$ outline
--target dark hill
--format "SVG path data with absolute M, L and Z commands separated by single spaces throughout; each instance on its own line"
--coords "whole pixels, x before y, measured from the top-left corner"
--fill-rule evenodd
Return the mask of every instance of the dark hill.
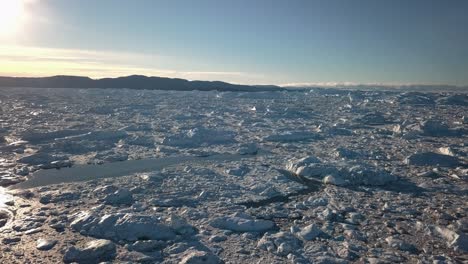
M 211 90 L 226 91 L 247 91 L 251 92 L 284 90 L 283 88 L 275 86 L 240 85 L 217 81 L 189 81 L 184 79 L 157 77 L 150 77 L 137 75 L 123 77 L 96 79 L 92 79 L 88 77 L 70 76 L 34 77 L 0 77 L 0 87 L 7 87 L 11 88 L 16 87 L 47 88 L 121 88 L 136 89 L 159 90 L 170 90 L 187 91 L 194 90 L 207 91 Z

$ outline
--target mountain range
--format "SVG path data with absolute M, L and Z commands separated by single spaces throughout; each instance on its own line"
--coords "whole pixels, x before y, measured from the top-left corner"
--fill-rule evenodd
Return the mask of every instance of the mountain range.
M 94 79 L 87 77 L 60 75 L 48 77 L 0 77 L 0 87 L 7 88 L 16 88 L 20 87 L 27 88 L 125 88 L 130 89 L 163 90 L 190 91 L 194 90 L 205 91 L 210 91 L 214 90 L 221 91 L 256 92 L 271 91 L 314 89 L 339 90 L 390 91 L 440 92 L 453 92 L 468 93 L 468 86 L 414 84 L 404 85 L 366 84 L 338 84 L 334 85 L 304 84 L 278 86 L 272 85 L 247 85 L 235 84 L 219 81 L 192 81 L 178 78 L 156 77 L 151 77 L 140 75 L 134 75 L 121 77 Z
M 136 89 L 159 90 L 168 90 L 189 91 L 193 90 L 208 91 L 212 90 L 223 91 L 238 91 L 249 92 L 272 91 L 276 91 L 285 89 L 278 86 L 270 85 L 244 85 L 234 84 L 218 81 L 191 81 L 183 79 L 159 77 L 150 77 L 139 75 L 134 75 L 122 77 L 112 78 L 93 79 L 88 77 L 59 75 L 50 77 L 0 77 L 0 87 L 7 87 L 11 88 L 16 87 L 45 88 L 121 88 Z

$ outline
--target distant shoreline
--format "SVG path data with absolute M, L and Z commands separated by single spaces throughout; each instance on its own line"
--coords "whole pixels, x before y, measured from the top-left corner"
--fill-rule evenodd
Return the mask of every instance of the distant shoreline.
M 224 91 L 251 92 L 277 91 L 281 91 L 286 89 L 281 87 L 272 85 L 244 85 L 234 84 L 218 81 L 191 81 L 182 79 L 159 77 L 150 77 L 139 75 L 133 75 L 122 77 L 112 78 L 92 79 L 88 77 L 72 76 L 33 77 L 0 77 L 0 87 L 7 88 L 97 88 L 121 88 L 143 90 L 165 90 L 188 91 L 196 90 L 203 91 L 213 91 L 211 90 Z
M 88 77 L 59 75 L 48 77 L 0 77 L 0 88 L 58 88 L 67 89 L 71 88 L 82 89 L 88 89 L 92 88 L 103 89 L 124 89 L 147 90 L 186 91 L 210 91 L 233 92 L 255 92 L 278 91 L 299 91 L 317 89 L 331 91 L 377 91 L 400 92 L 437 92 L 468 93 L 468 86 L 440 85 L 417 84 L 411 85 L 378 85 L 362 84 L 338 86 L 288 86 L 266 85 L 249 85 L 235 84 L 219 81 L 190 81 L 185 79 L 161 77 L 151 77 L 140 75 L 134 75 L 121 77 L 94 79 Z

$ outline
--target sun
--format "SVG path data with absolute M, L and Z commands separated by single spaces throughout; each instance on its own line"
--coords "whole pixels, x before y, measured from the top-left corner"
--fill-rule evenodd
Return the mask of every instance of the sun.
M 24 4 L 23 0 L 0 0 L 0 35 L 6 36 L 14 34 L 18 29 L 20 25 L 25 14 L 24 9 Z

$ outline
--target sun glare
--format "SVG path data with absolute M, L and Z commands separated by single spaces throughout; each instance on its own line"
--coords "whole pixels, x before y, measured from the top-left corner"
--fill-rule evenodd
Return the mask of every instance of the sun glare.
M 18 29 L 25 14 L 24 9 L 24 0 L 0 0 L 0 36 L 8 36 L 14 34 Z

